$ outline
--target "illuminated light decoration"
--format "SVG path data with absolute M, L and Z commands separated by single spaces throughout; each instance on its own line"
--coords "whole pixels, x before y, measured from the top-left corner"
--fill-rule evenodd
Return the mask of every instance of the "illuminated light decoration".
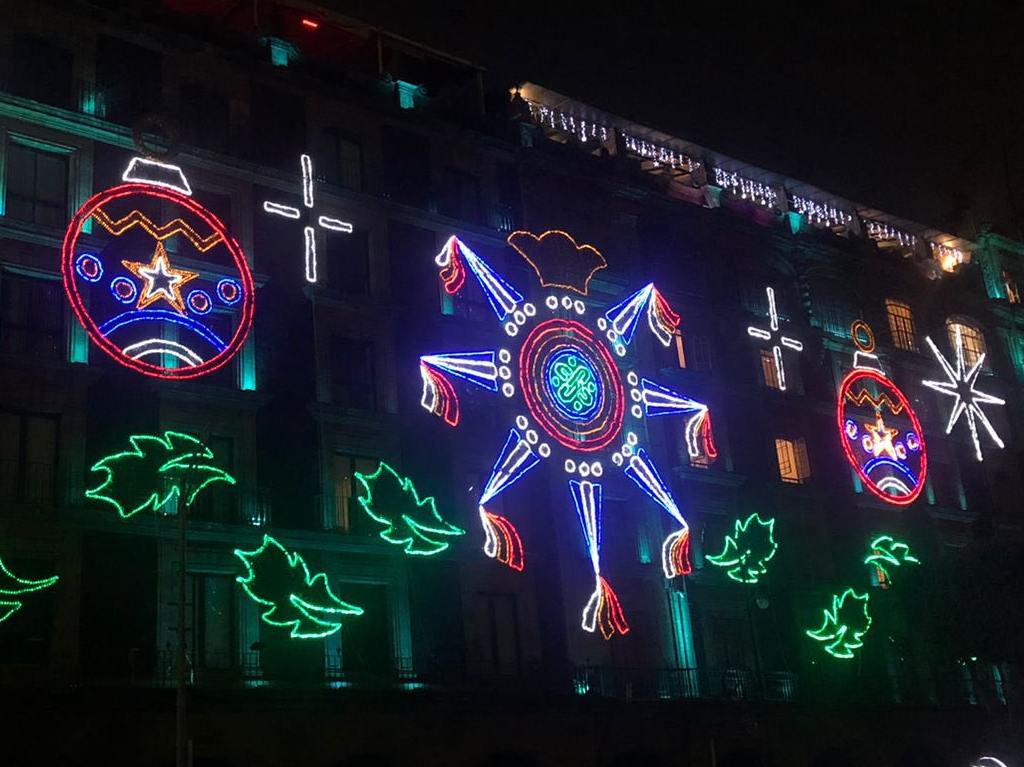
M 4 622 L 23 607 L 23 602 L 16 598 L 48 588 L 57 583 L 60 577 L 56 575 L 37 580 L 25 579 L 14 574 L 0 558 L 0 623 Z
M 225 278 L 218 281 L 216 288 L 216 292 L 219 299 L 227 305 L 232 306 L 237 304 L 242 294 L 242 291 L 237 282 L 233 280 Z
M 141 183 L 161 187 L 188 197 L 192 195 L 192 190 L 184 174 L 178 166 L 143 157 L 134 157 L 130 161 L 122 175 L 122 181 L 129 183 Z
M 640 391 L 644 412 L 647 417 L 655 417 L 669 415 L 689 414 L 685 428 L 685 438 L 689 456 L 695 458 L 702 454 L 701 447 L 708 458 L 713 460 L 717 455 L 711 431 L 711 422 L 708 406 L 684 396 L 644 378 L 640 382 Z
M 307 282 L 314 283 L 318 282 L 317 253 L 315 235 L 313 208 L 315 203 L 314 196 L 314 180 L 311 156 L 303 153 L 300 157 L 301 182 L 303 205 L 307 212 L 305 217 L 301 208 L 270 201 L 263 201 L 263 209 L 266 213 L 292 220 L 304 219 L 303 229 L 305 278 Z M 316 224 L 322 228 L 332 232 L 352 233 L 354 229 L 351 223 L 323 215 L 315 216 Z
M 138 210 L 134 210 L 115 221 L 100 207 L 93 214 L 93 219 L 112 235 L 119 236 L 136 227 L 140 228 L 156 241 L 161 242 L 180 233 L 190 242 L 199 253 L 205 253 L 223 241 L 224 235 L 216 231 L 203 238 L 181 218 L 176 218 L 162 225 L 157 225 L 144 213 Z
M 779 391 L 786 391 L 785 368 L 781 346 L 800 352 L 803 348 L 803 344 L 798 340 L 781 334 L 780 329 L 774 289 L 768 285 L 766 292 L 769 306 L 768 315 L 770 321 L 768 329 L 751 326 L 747 328 L 748 335 L 768 342 L 772 344 L 773 361 L 775 367 Z M 774 341 L 778 336 L 778 342 Z
M 103 277 L 103 267 L 101 262 L 95 255 L 86 253 L 79 256 L 76 260 L 75 265 L 75 269 L 78 275 L 87 282 L 92 283 L 98 282 Z
M 584 630 L 592 633 L 599 629 L 605 640 L 611 639 L 616 633 L 626 635 L 630 629 L 618 600 L 607 580 L 602 577 L 600 569 L 602 485 L 588 481 L 569 480 L 569 488 L 583 531 L 595 579 L 595 588 L 584 608 L 581 626 Z
M 358 616 L 364 613 L 362 608 L 339 599 L 331 589 L 325 573 L 312 574 L 301 555 L 291 552 L 270 535 L 264 535 L 262 545 L 254 551 L 235 549 L 234 553 L 246 567 L 246 575 L 235 578 L 247 595 L 257 603 L 268 608 L 261 613 L 261 621 L 271 626 L 290 629 L 289 636 L 296 639 L 319 639 L 334 634 L 342 629 L 341 616 Z
M 530 108 L 532 120 L 537 124 L 570 134 L 582 142 L 597 139 L 603 142 L 608 140 L 610 136 L 610 131 L 608 127 L 594 121 L 568 113 L 556 108 L 552 108 L 524 98 Z
M 183 285 L 199 276 L 197 272 L 172 268 L 167 254 L 162 242 L 158 242 L 155 253 L 149 263 L 122 261 L 122 265 L 137 277 L 143 280 L 144 286 L 136 307 L 142 309 L 159 300 L 167 301 L 180 315 L 185 313 L 184 300 L 180 291 Z
M 250 268 L 240 247 L 218 218 L 190 196 L 191 190 L 176 181 L 162 184 L 162 178 L 152 178 L 153 173 L 180 174 L 180 169 L 163 163 L 133 161 L 124 177 L 133 181 L 96 193 L 75 214 L 66 231 L 60 253 L 64 289 L 76 317 L 93 343 L 125 367 L 147 376 L 169 379 L 191 379 L 216 371 L 228 363 L 243 346 L 253 321 L 255 288 Z M 235 301 L 225 303 L 232 308 L 234 331 L 225 342 L 199 318 L 187 316 L 181 288 L 202 289 L 209 297 L 220 280 L 228 279 L 235 287 Z M 99 260 L 111 292 L 91 292 L 87 303 L 84 290 L 89 281 L 78 271 L 80 237 L 91 221 L 96 222 L 92 235 L 107 238 L 105 246 L 88 252 Z M 189 351 L 168 344 L 163 352 L 137 356 L 139 342 L 164 337 L 168 322 L 183 330 L 173 340 Z M 211 265 L 195 271 L 174 268 L 164 248 L 164 240 L 178 235 L 176 257 Z M 167 223 L 155 222 L 140 211 L 157 207 L 173 211 Z M 149 263 L 125 257 L 141 252 L 153 254 Z M 135 303 L 135 311 L 124 315 L 124 306 Z M 155 308 L 166 303 L 167 310 Z
M 313 30 L 319 29 L 320 23 L 314 19 L 306 18 L 302 18 L 301 23 L 303 26 Z
M 128 518 L 144 510 L 160 511 L 172 499 L 182 498 L 186 506 L 190 506 L 201 491 L 214 482 L 236 483 L 232 476 L 212 463 L 214 455 L 210 448 L 193 436 L 168 430 L 162 435 L 134 435 L 129 438 L 130 449 L 102 458 L 91 467 L 91 471 L 103 474 L 100 485 L 85 492 L 87 498 L 110 503 L 122 518 Z
M 871 369 L 884 374 L 879 358 L 875 353 L 876 343 L 874 334 L 870 326 L 864 320 L 858 319 L 851 324 L 850 333 L 854 344 L 857 348 L 854 354 L 854 362 L 853 367 L 857 369 Z
M 626 151 L 642 158 L 650 161 L 656 166 L 667 166 L 675 170 L 679 170 L 691 173 L 700 167 L 700 163 L 694 160 L 684 153 L 674 149 L 653 143 L 628 133 L 622 133 Z
M 955 272 L 959 266 L 969 260 L 963 251 L 957 248 L 933 242 L 930 245 L 933 257 L 937 260 L 942 270 L 949 273 Z
M 542 287 L 564 289 L 587 295 L 590 282 L 596 272 L 607 267 L 607 260 L 592 244 L 579 245 L 571 235 L 561 230 L 548 230 L 538 236 L 528 231 L 519 230 L 511 233 L 507 238 L 508 244 L 521 255 L 535 271 Z
M 769 185 L 742 176 L 735 172 L 727 171 L 715 166 L 714 171 L 715 184 L 730 191 L 734 195 L 743 200 L 749 200 L 764 208 L 774 208 L 778 199 L 778 193 L 776 189 Z
M 201 338 L 219 352 L 224 351 L 228 346 L 217 334 L 204 324 L 187 316 L 166 310 L 158 309 L 129 310 L 110 318 L 98 328 L 100 335 L 106 337 L 123 328 L 138 323 L 158 322 L 177 325 L 188 329 Z
M 137 288 L 133 282 L 126 277 L 120 276 L 113 279 L 110 284 L 111 293 L 117 301 L 123 304 L 131 304 L 135 302 L 137 295 Z
M 497 496 L 545 459 L 575 482 L 595 484 L 612 465 L 635 475 L 635 482 L 680 524 L 663 545 L 663 570 L 668 579 L 689 572 L 689 527 L 636 435 L 644 428 L 643 387 L 636 371 L 620 368 L 619 358 L 627 355 L 626 336 L 631 336 L 644 311 L 653 330 L 663 342 L 674 334 L 681 320 L 651 284 L 619 301 L 614 309 L 593 309 L 582 300 L 595 269 L 606 264 L 594 246 L 580 245 L 567 234 L 554 230 L 541 235 L 518 231 L 509 237 L 509 246 L 527 258 L 548 290 L 538 305 L 505 288 L 508 284 L 455 236 L 449 237 L 434 260 L 442 287 L 451 294 L 462 289 L 470 272 L 476 275 L 504 332 L 501 345 L 517 344 L 518 349 L 421 356 L 422 407 L 454 427 L 462 418 L 455 390 L 461 378 L 489 391 L 496 389 L 511 401 L 511 428 L 477 501 L 486 555 L 517 571 L 525 567 L 524 543 L 510 518 L 493 513 L 486 507 Z M 707 406 L 647 382 L 652 414 L 685 416 L 687 445 L 692 454 L 717 457 Z M 622 608 L 607 584 L 595 579 L 595 594 L 588 610 L 588 625 L 613 629 Z
M 923 385 L 946 396 L 954 397 L 955 401 L 944 431 L 949 435 L 962 414 L 965 416 L 975 450 L 977 460 L 982 462 L 983 458 L 976 422 L 980 422 L 994 443 L 1000 448 L 1005 448 L 1004 443 L 981 408 L 981 404 L 1005 405 L 1005 400 L 980 391 L 975 388 L 982 369 L 986 354 L 982 353 L 972 367 L 968 370 L 965 361 L 962 334 L 959 324 L 956 328 L 956 368 L 948 361 L 929 337 L 925 339 L 948 379 L 942 382 L 927 380 L 922 381 Z
M 911 554 L 909 546 L 905 543 L 895 540 L 891 535 L 883 535 L 874 539 L 869 546 L 870 552 L 864 560 L 864 564 L 877 568 L 883 572 L 887 581 L 892 581 L 892 568 L 900 567 L 904 564 L 920 564 L 920 560 Z
M 644 448 L 640 448 L 630 456 L 624 473 L 681 525 L 681 529 L 669 535 L 662 544 L 662 561 L 664 576 L 669 579 L 690 573 L 692 569 L 689 557 L 690 540 L 689 535 L 689 526 L 678 507 L 669 489 L 659 474 Z
M 717 567 L 729 568 L 727 572 L 728 577 L 741 583 L 754 584 L 767 572 L 767 563 L 775 556 L 778 546 L 773 536 L 775 519 L 763 520 L 757 513 L 753 513 L 743 521 L 736 519 L 733 534 L 725 538 L 723 551 L 719 554 L 705 556 L 706 561 Z
M 479 506 L 479 512 L 482 526 L 485 532 L 485 540 L 484 551 L 487 556 L 496 560 L 516 571 L 521 572 L 525 566 L 525 553 L 520 536 L 514 525 L 505 517 L 487 511 L 483 506 Z
M 837 399 L 837 427 L 845 456 L 865 487 L 874 495 L 887 503 L 903 506 L 913 503 L 923 490 L 927 473 L 927 453 L 920 422 L 902 391 L 882 373 L 872 369 L 861 368 L 850 371 L 840 384 Z
M 451 295 L 457 294 L 464 284 L 466 267 L 472 271 L 499 321 L 504 322 L 520 303 L 524 302 L 524 297 L 510 284 L 499 276 L 490 266 L 462 241 L 454 235 L 447 240 L 434 262 L 441 268 L 441 275 L 446 291 Z
M 869 601 L 869 594 L 857 594 L 852 588 L 848 588 L 840 595 L 833 595 L 831 608 L 824 610 L 822 626 L 816 630 L 807 630 L 805 634 L 815 640 L 824 643 L 824 650 L 837 659 L 850 659 L 854 657 L 853 651 L 863 646 L 863 638 L 871 626 L 872 620 L 868 609 Z
M 465 531 L 445 521 L 439 514 L 433 497 L 420 498 L 418 492 L 409 478 L 403 478 L 388 464 L 381 462 L 374 473 L 367 475 L 358 472 L 354 474 L 361 486 L 358 499 L 361 506 L 371 519 L 385 527 L 378 535 L 386 542 L 403 547 L 406 554 L 420 556 L 430 556 L 446 550 L 450 544 L 443 538 L 464 535 Z
M 970 767 L 1008 767 L 1008 765 L 1000 759 L 992 756 L 982 756 Z
M 912 248 L 916 246 L 917 238 L 911 234 L 885 223 L 865 219 L 866 229 L 869 238 L 883 246 L 898 246 Z
M 154 338 L 130 344 L 123 349 L 125 355 L 134 360 L 138 360 L 148 356 L 155 356 L 168 355 L 188 365 L 200 365 L 204 361 L 201 357 L 188 347 L 169 339 Z
M 674 312 L 652 283 L 649 284 L 609 309 L 604 316 L 611 329 L 622 341 L 626 345 L 630 344 L 638 327 L 641 314 L 646 310 L 649 327 L 661 343 L 666 347 L 670 345 L 673 336 L 680 324 L 680 316 Z
M 803 197 L 793 195 L 792 200 L 792 208 L 808 219 L 811 224 L 818 227 L 833 228 L 850 225 L 853 220 L 853 215 L 830 204 L 822 203 Z
M 206 315 L 212 310 L 213 306 L 210 295 L 206 291 L 199 289 L 195 289 L 190 292 L 186 300 L 189 309 L 193 312 L 199 315 Z

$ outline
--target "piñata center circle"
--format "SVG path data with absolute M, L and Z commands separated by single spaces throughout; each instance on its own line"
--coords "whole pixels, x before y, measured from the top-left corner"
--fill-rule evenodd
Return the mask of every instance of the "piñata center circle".
M 532 416 L 544 431 L 560 444 L 575 451 L 596 451 L 606 446 L 620 434 L 624 416 L 624 392 L 618 369 L 610 352 L 590 330 L 579 322 L 555 318 L 541 323 L 535 327 L 523 342 L 520 353 L 519 375 L 524 398 Z

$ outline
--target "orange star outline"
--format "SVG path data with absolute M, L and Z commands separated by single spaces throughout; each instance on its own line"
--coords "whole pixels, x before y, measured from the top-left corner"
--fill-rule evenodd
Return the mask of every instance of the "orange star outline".
M 865 429 L 872 434 L 872 451 L 875 458 L 884 452 L 890 455 L 894 460 L 899 460 L 895 448 L 892 443 L 892 439 L 899 433 L 898 429 L 891 428 L 886 426 L 882 417 L 881 412 L 876 410 L 876 420 L 874 425 L 869 424 L 865 424 Z
M 152 258 L 148 264 L 140 262 L 122 261 L 122 265 L 145 283 L 137 304 L 137 309 L 142 309 L 161 299 L 165 300 L 180 314 L 185 314 L 185 306 L 181 291 L 182 286 L 199 276 L 198 272 L 172 268 L 163 243 L 158 242 Z M 167 278 L 168 286 L 155 287 L 157 275 L 163 275 Z

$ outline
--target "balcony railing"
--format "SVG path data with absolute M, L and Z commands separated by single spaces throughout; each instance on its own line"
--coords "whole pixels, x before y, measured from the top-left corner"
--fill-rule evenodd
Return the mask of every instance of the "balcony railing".
M 452 668 L 425 674 L 415 673 L 411 659 L 394 658 L 391 671 L 356 671 L 345 669 L 341 657 L 328 657 L 318 670 L 301 678 L 277 678 L 265 669 L 257 651 L 194 660 L 190 654 L 186 675 L 190 687 L 217 690 L 265 688 L 394 691 L 424 690 L 461 693 L 570 695 L 628 701 L 692 701 L 705 700 L 771 703 L 799 703 L 807 705 L 850 704 L 960 707 L 967 706 L 999 707 L 1007 705 L 1009 688 L 1003 675 L 953 670 L 943 675 L 853 675 L 837 678 L 827 672 L 802 677 L 791 671 L 758 672 L 744 668 L 708 669 L 700 668 L 632 668 L 589 666 L 572 668 L 560 674 L 468 674 Z M 129 678 L 102 680 L 102 684 L 167 688 L 176 686 L 175 653 L 167 651 L 159 653 L 151 675 L 133 670 Z

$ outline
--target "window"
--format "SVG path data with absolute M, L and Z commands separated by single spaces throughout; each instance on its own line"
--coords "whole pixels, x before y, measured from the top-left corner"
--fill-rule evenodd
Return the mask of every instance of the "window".
M 802 438 L 791 440 L 776 438 L 775 443 L 780 476 L 783 482 L 800 484 L 805 483 L 811 475 L 805 442 Z
M 709 340 L 706 336 L 693 334 L 688 334 L 688 341 L 687 346 L 689 350 L 688 362 L 691 370 L 702 372 L 710 372 L 712 369 L 712 361 L 711 348 Z
M 224 523 L 235 522 L 238 518 L 238 500 L 235 486 L 224 482 L 214 482 L 206 487 L 196 498 L 191 509 L 193 515 L 200 519 Z M 230 437 L 212 435 L 204 440 L 214 455 L 214 464 L 233 476 L 235 471 L 234 460 L 234 440 Z M 203 439 L 199 434 L 194 436 Z
M 895 347 L 909 351 L 918 351 L 916 332 L 912 313 L 908 304 L 892 299 L 886 299 L 885 303 L 892 342 Z
M 321 151 L 318 159 L 327 183 L 358 191 L 362 190 L 363 169 L 362 149 L 360 143 L 343 133 L 339 128 L 325 128 L 321 134 Z
M 384 125 L 381 130 L 381 148 L 383 156 L 382 182 L 385 195 L 397 202 L 422 208 L 426 207 L 431 194 L 430 144 L 428 139 L 417 134 Z
M 759 351 L 763 380 L 765 385 L 776 390 L 783 390 L 783 386 L 776 363 L 773 351 L 769 349 L 761 349 Z
M 181 134 L 184 140 L 192 145 L 216 151 L 223 151 L 227 149 L 229 141 L 229 107 L 228 100 L 218 92 L 198 83 L 186 83 L 181 86 L 179 97 L 178 119 L 181 126 Z
M 1006 296 L 1009 303 L 1013 304 L 1017 304 L 1021 303 L 1021 295 L 1016 276 L 1008 270 L 1003 270 L 1002 275 Z
M 949 319 L 946 323 L 948 337 L 950 346 L 955 355 L 957 347 L 957 335 L 958 329 L 962 341 L 964 353 L 964 363 L 969 368 L 973 367 L 986 351 L 986 345 L 983 333 L 980 328 L 970 323 Z
M 191 587 L 191 602 L 194 611 L 191 624 L 194 633 L 189 644 L 194 653 L 194 662 L 198 668 L 231 668 L 235 663 L 235 599 L 236 589 L 233 577 L 227 576 L 195 573 L 189 574 L 187 587 Z
M 504 675 L 514 675 L 521 671 L 517 601 L 515 594 L 495 594 L 481 594 L 484 604 L 486 640 L 482 644 L 482 671 L 487 674 Z
M 445 215 L 470 222 L 479 223 L 481 218 L 480 213 L 480 198 L 479 179 L 475 176 L 457 169 L 445 168 L 443 176 L 442 194 L 440 201 L 440 212 Z
M 31 147 L 12 139 L 8 146 L 7 169 L 6 215 L 14 219 L 49 227 L 63 228 L 67 220 L 68 197 L 68 159 L 66 155 Z
M 373 459 L 340 453 L 336 453 L 333 458 L 332 472 L 334 488 L 334 518 L 329 526 L 339 530 L 349 531 L 369 528 L 361 524 L 363 518 L 356 516 L 362 513 L 357 500 L 360 488 L 354 473 L 371 474 L 376 470 L 379 462 Z
M 64 346 L 64 303 L 60 283 L 56 281 L 24 277 L 6 273 L 0 276 L 0 353 L 49 359 L 60 358 Z
M 143 115 L 153 112 L 158 108 L 162 98 L 162 56 L 158 51 L 136 45 L 123 40 L 100 34 L 97 43 L 96 76 L 102 116 L 111 121 L 123 124 L 130 124 Z
M 330 367 L 330 386 L 332 402 L 340 407 L 363 410 L 374 410 L 376 405 L 376 388 L 374 370 L 374 344 L 369 340 L 335 337 L 332 342 Z
M 7 60 L 7 75 L 4 89 L 15 95 L 67 109 L 72 108 L 72 54 L 45 40 L 22 35 L 15 35 Z
M 307 146 L 305 101 L 302 97 L 281 91 L 259 84 L 253 84 L 251 96 L 251 135 L 253 159 L 259 163 L 287 169 L 293 173 L 297 171 L 300 155 Z M 314 173 L 320 172 L 314 163 Z
M 327 236 L 327 253 L 328 283 L 333 289 L 345 294 L 365 296 L 369 294 L 370 280 L 369 236 L 367 230 L 356 230 L 349 234 L 331 233 Z
M 24 501 L 40 503 L 52 503 L 54 499 L 57 456 L 58 417 L 53 415 L 24 413 L 0 410 L 0 498 L 12 501 Z

